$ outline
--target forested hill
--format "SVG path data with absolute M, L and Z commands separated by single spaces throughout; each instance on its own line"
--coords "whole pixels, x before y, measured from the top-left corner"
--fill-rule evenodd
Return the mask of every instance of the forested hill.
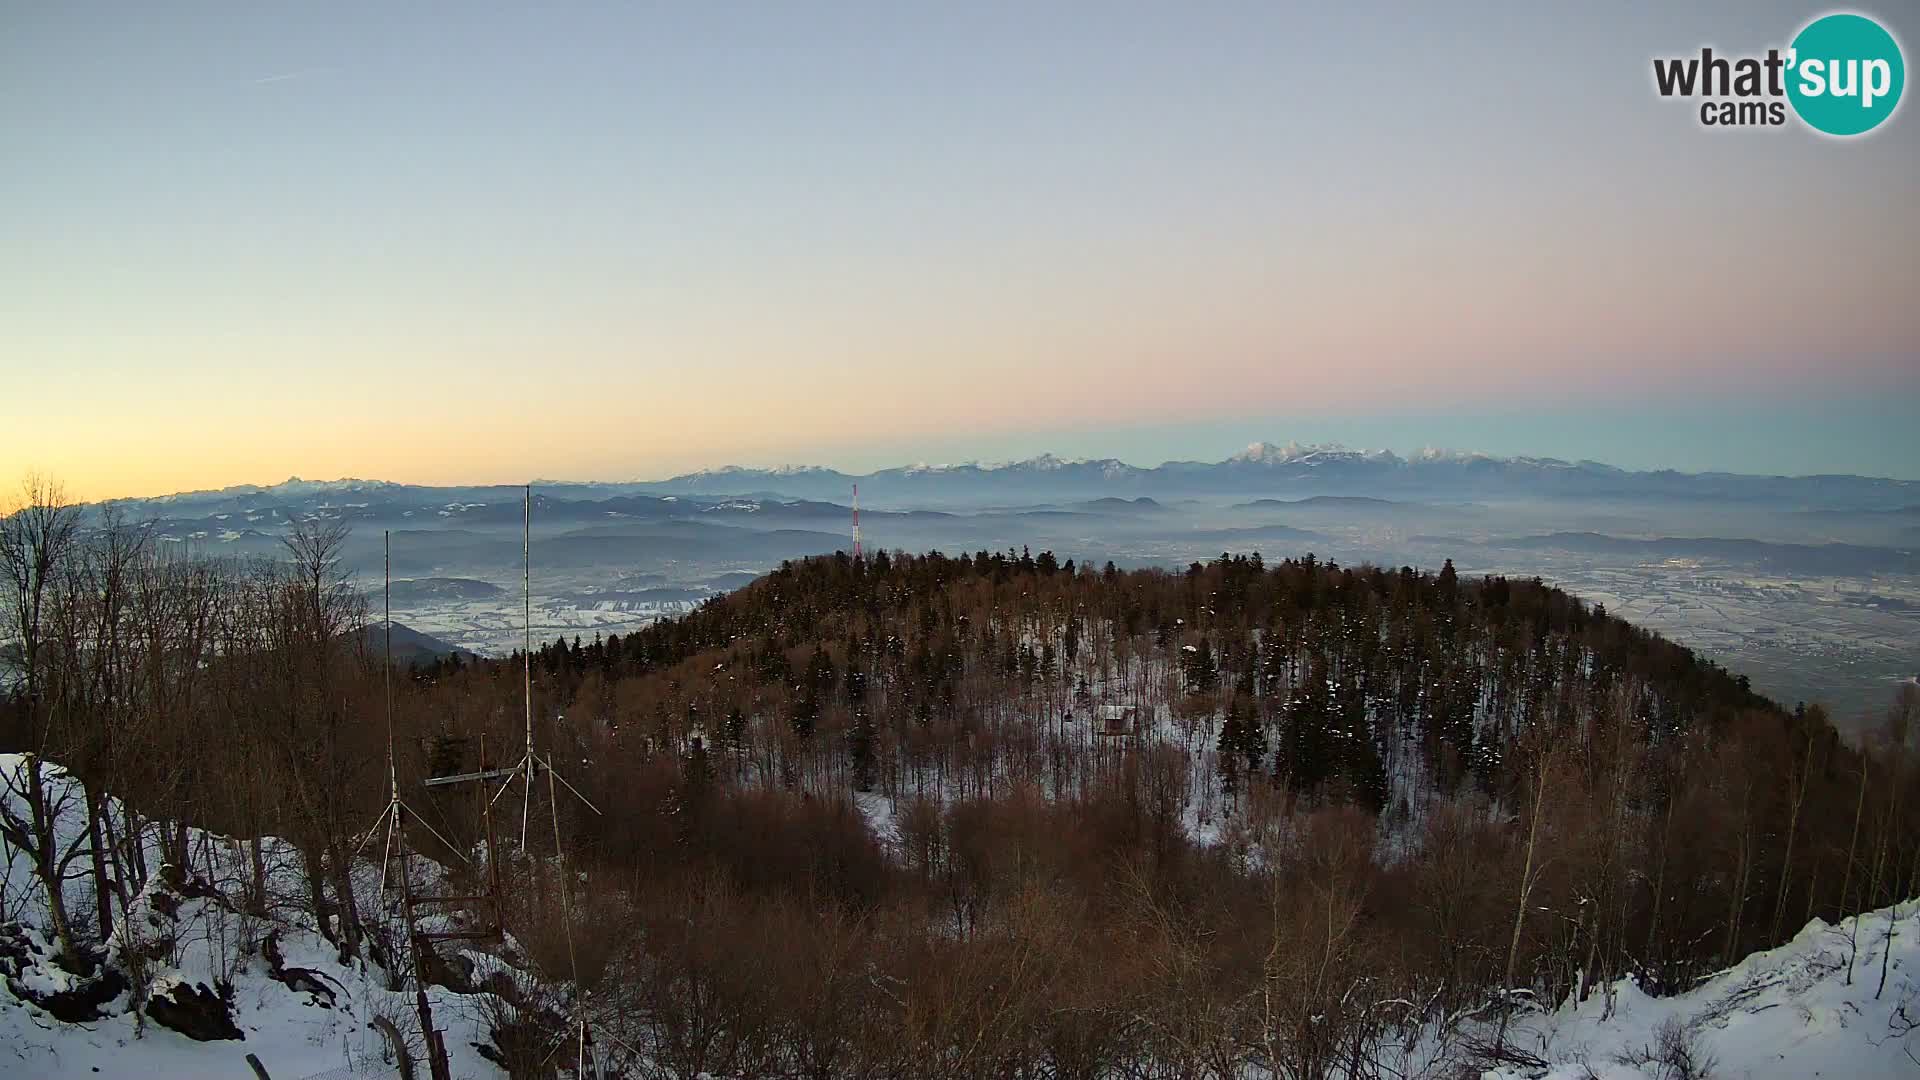
M 1717 741 L 1736 723 L 1784 732 L 1792 720 L 1714 663 L 1536 580 L 1458 580 L 1450 563 L 1437 574 L 1345 567 L 1307 557 L 1266 564 L 1258 554 L 1223 557 L 1180 573 L 1061 564 L 1049 553 L 982 552 L 972 555 L 829 557 L 795 562 L 690 614 L 621 639 L 555 641 L 539 649 L 535 663 L 623 744 L 674 743 L 701 729 L 715 748 L 752 758 L 775 752 L 790 771 L 845 775 L 859 791 L 915 767 L 899 757 L 991 736 L 1011 753 L 1069 734 L 1103 705 L 1134 706 L 1144 718 L 1159 709 L 1217 741 L 1228 786 L 1267 782 L 1301 795 L 1353 798 L 1379 811 L 1388 804 L 1388 771 L 1448 794 L 1467 784 L 1497 796 L 1512 783 L 1509 756 L 1520 739 L 1579 740 L 1618 720 L 1640 744 L 1671 746 L 1691 732 Z M 1018 775 L 1017 763 L 990 765 L 989 776 Z M 601 700 L 618 683 L 620 708 Z
M 1374 817 L 1376 857 L 1423 867 L 1437 846 L 1458 845 L 1508 879 L 1448 914 L 1456 979 L 1524 980 L 1551 964 L 1560 978 L 1635 970 L 1653 986 L 1778 941 L 1816 913 L 1830 918 L 1911 893 L 1920 882 L 1912 810 L 1897 796 L 1907 759 L 1869 760 L 1837 737 L 1820 707 L 1784 709 L 1710 661 L 1537 580 L 1459 579 L 1449 563 L 1438 574 L 1231 555 L 1175 573 L 1059 563 L 1050 553 L 825 557 L 793 563 L 688 615 L 621 639 L 550 642 L 534 658 L 536 692 L 601 786 L 668 767 L 671 793 L 607 795 L 681 806 L 688 791 L 858 799 L 873 824 L 927 876 L 952 873 L 962 809 L 1036 798 L 1073 817 L 1122 797 L 1122 815 L 1160 853 L 1186 846 L 1263 866 L 1295 849 L 1305 815 L 1353 807 Z M 418 673 L 431 694 L 471 695 L 479 684 L 509 702 L 518 689 L 511 660 L 482 667 L 478 683 L 443 666 Z M 441 740 L 442 769 L 458 763 L 460 746 Z M 1387 921 L 1407 927 L 1427 917 L 1395 909 Z M 1514 889 L 1532 910 L 1513 926 Z M 983 852 L 1012 839 L 975 834 Z

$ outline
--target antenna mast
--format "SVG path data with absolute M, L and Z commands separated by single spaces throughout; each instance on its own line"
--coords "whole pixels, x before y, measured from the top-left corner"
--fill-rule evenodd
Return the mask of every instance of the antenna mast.
M 530 578 L 530 540 L 531 484 L 525 490 L 523 533 L 523 618 L 524 640 L 523 644 L 526 760 L 529 764 L 529 785 L 532 778 L 531 765 L 534 750 L 530 668 L 531 659 Z
M 396 853 L 400 856 L 402 887 L 407 885 L 406 866 L 405 826 L 408 815 L 456 855 L 461 852 L 401 799 L 397 781 L 392 689 L 391 552 L 391 539 L 389 530 L 384 536 L 385 560 L 384 609 L 384 677 L 390 795 L 389 803 L 356 847 L 356 853 L 364 848 L 385 824 L 385 851 L 383 855 L 382 895 L 388 886 L 390 868 Z
M 565 869 L 565 850 L 562 842 L 558 790 L 561 786 L 596 816 L 602 812 L 555 769 L 551 755 L 542 759 L 535 751 L 531 683 L 530 521 L 531 517 L 531 484 L 526 487 L 523 540 L 523 617 L 524 621 L 523 672 L 525 703 L 526 745 L 523 758 L 516 766 L 505 770 L 482 770 L 476 778 L 483 783 L 496 778 L 505 780 L 487 803 L 489 810 L 517 781 L 524 784 L 520 849 L 523 855 L 528 853 L 528 826 L 531 804 L 536 797 L 538 775 L 544 771 L 552 819 L 555 859 L 558 869 L 558 886 L 572 978 L 576 989 L 580 981 L 572 933 L 571 884 Z M 580 1076 L 598 1074 L 596 1050 L 594 1074 L 588 1074 L 585 1067 L 592 1046 L 589 1033 L 590 1023 L 581 1010 L 570 1022 L 568 1032 L 548 1055 L 549 1061 L 576 1031 Z M 465 777 L 447 779 L 456 782 Z
M 408 817 L 465 862 L 467 858 L 401 798 L 397 780 L 392 689 L 391 530 L 384 533 L 384 680 L 390 795 L 388 806 L 355 847 L 356 856 L 385 825 L 385 846 L 382 859 L 381 901 L 384 905 L 396 856 L 399 864 L 399 890 L 415 984 L 415 1008 L 427 1049 L 432 1080 L 449 1080 L 450 1076 L 439 1032 L 435 1028 L 422 974 L 421 954 L 429 936 L 420 931 L 415 913 L 416 904 L 424 899 L 414 895 L 409 867 L 410 853 L 406 840 L 406 826 Z
M 395 762 L 392 687 L 391 682 L 392 668 L 391 573 L 391 531 L 386 529 L 383 533 L 384 582 L 383 587 L 384 615 L 384 657 L 383 670 L 388 761 L 390 777 L 390 805 L 397 805 L 400 801 Z
M 525 747 L 522 758 L 509 768 L 487 768 L 483 740 L 480 771 L 427 779 L 427 787 L 479 782 L 488 834 L 490 892 L 487 897 L 437 897 L 432 899 L 449 902 L 493 899 L 497 926 L 488 935 L 497 935 L 505 929 L 499 906 L 498 861 L 492 833 L 492 808 L 519 782 L 523 797 L 519 851 L 529 856 L 529 821 L 532 802 L 537 798 L 539 775 L 544 772 L 552 819 L 554 858 L 558 866 L 561 919 L 566 934 L 569 961 L 575 986 L 580 983 L 572 933 L 571 886 L 565 867 L 565 851 L 562 841 L 558 790 L 562 786 L 594 815 L 602 812 L 556 770 L 551 755 L 542 758 L 535 749 L 531 689 L 531 621 L 530 576 L 531 484 L 526 487 L 523 521 L 523 685 L 525 708 Z M 598 1074 L 584 1072 L 584 1063 L 591 1057 L 597 1061 L 584 1011 L 577 1011 L 555 1049 L 547 1054 L 550 1061 L 560 1048 L 575 1038 L 583 1076 Z M 500 780 L 500 786 L 486 799 L 484 785 Z M 456 932 L 446 937 L 481 936 L 473 932 Z
M 512 767 L 504 770 L 483 770 L 478 779 L 485 780 L 502 778 L 506 780 L 489 801 L 489 806 L 498 801 L 517 780 L 523 782 L 522 825 L 520 839 L 521 851 L 526 851 L 531 803 L 535 797 L 538 775 L 541 770 L 547 771 L 551 799 L 554 780 L 566 787 L 579 801 L 596 814 L 600 811 L 569 782 L 555 771 L 550 757 L 542 758 L 535 750 L 531 690 L 530 540 L 531 485 L 526 487 L 523 541 L 523 614 L 524 622 L 523 667 L 526 744 L 522 759 Z M 557 817 L 558 804 L 555 798 L 553 808 Z M 559 839 L 556 831 L 556 849 Z
M 860 560 L 862 556 L 862 546 L 859 516 L 858 487 L 856 482 L 852 487 L 852 555 L 855 560 Z

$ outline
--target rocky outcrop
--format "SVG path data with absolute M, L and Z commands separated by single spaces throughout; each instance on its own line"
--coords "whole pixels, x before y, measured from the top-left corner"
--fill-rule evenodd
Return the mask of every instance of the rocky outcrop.
M 154 1022 L 198 1041 L 244 1040 L 245 1035 L 234 1022 L 231 1004 L 226 996 L 216 992 L 202 983 L 177 983 L 162 993 L 155 993 L 147 1002 L 146 1013 Z

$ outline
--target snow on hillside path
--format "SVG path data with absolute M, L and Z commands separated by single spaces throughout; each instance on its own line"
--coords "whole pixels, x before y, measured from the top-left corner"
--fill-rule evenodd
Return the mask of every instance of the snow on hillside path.
M 1620 1059 L 1657 1045 L 1661 1023 L 1678 1020 L 1716 1062 L 1710 1074 L 1716 1080 L 1756 1078 L 1859 1080 L 1920 1077 L 1920 1021 L 1920 901 L 1909 901 L 1894 908 L 1893 939 L 1885 991 L 1876 999 L 1889 924 L 1887 908 L 1832 926 L 1814 919 L 1787 945 L 1749 956 L 1686 993 L 1663 999 L 1648 997 L 1628 979 L 1616 984 L 1613 1016 L 1607 1018 L 1604 994 L 1517 1023 L 1512 1042 L 1554 1063 L 1546 1080 L 1587 1080 L 1589 1067 L 1600 1080 L 1665 1080 L 1656 1065 L 1625 1065 Z M 1487 1080 L 1519 1080 L 1539 1073 L 1503 1068 L 1486 1073 Z M 1846 982 L 1849 940 L 1858 929 L 1851 986 Z

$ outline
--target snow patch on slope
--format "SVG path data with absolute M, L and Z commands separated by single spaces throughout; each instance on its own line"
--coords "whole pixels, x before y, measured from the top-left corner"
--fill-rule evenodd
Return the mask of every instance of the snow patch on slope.
M 0 939 L 0 1077 L 138 1077 L 155 1080 L 251 1075 L 245 1055 L 254 1054 L 274 1077 L 397 1075 L 386 1039 L 373 1024 L 385 1017 L 409 1039 L 422 1076 L 426 1073 L 411 989 L 390 990 L 399 980 L 372 958 L 341 962 L 337 945 L 282 906 L 265 915 L 245 911 L 207 880 L 232 881 L 245 874 L 245 855 L 232 839 L 191 828 L 187 845 L 195 864 L 188 870 L 161 869 L 164 850 L 154 837 L 145 847 L 154 874 L 117 923 L 104 960 L 115 971 L 126 970 L 129 951 L 146 955 L 152 980 L 145 1002 L 168 996 L 221 998 L 237 1035 L 203 1041 L 159 1023 L 124 978 L 89 1021 L 64 1023 L 35 1000 L 85 984 L 54 961 L 40 887 L 27 855 L 8 842 L 0 904 Z M 433 985 L 427 988 L 437 1027 L 443 1031 L 453 1077 L 480 1079 L 506 1076 L 476 1048 L 491 1041 L 481 999 Z M 85 788 L 56 764 L 41 764 L 62 852 L 85 842 Z M 296 854 L 284 841 L 263 837 L 271 894 L 286 896 L 298 890 Z M 19 801 L 25 757 L 0 753 L 0 795 L 8 816 L 24 820 L 27 808 Z M 376 863 L 356 866 L 356 887 L 377 896 L 380 872 Z M 479 970 L 500 964 L 490 954 L 464 950 L 459 954 Z M 75 878 L 67 885 L 71 902 L 90 892 L 90 882 Z M 108 814 L 120 817 L 117 800 L 108 799 Z
M 1630 979 L 1545 1015 L 1537 1014 L 1516 1023 L 1509 1042 L 1552 1064 L 1547 1070 L 1506 1067 L 1485 1073 L 1486 1080 L 1666 1080 L 1658 1063 L 1635 1063 L 1650 1048 L 1657 1050 L 1661 1026 L 1676 1023 L 1714 1063 L 1711 1076 L 1727 1080 L 1750 1077 L 1849 1078 L 1913 1077 L 1920 1074 L 1920 900 L 1829 924 L 1815 919 L 1786 945 L 1749 956 L 1686 993 L 1667 998 L 1649 997 Z M 1883 959 L 1887 969 L 1884 991 L 1880 986 Z

